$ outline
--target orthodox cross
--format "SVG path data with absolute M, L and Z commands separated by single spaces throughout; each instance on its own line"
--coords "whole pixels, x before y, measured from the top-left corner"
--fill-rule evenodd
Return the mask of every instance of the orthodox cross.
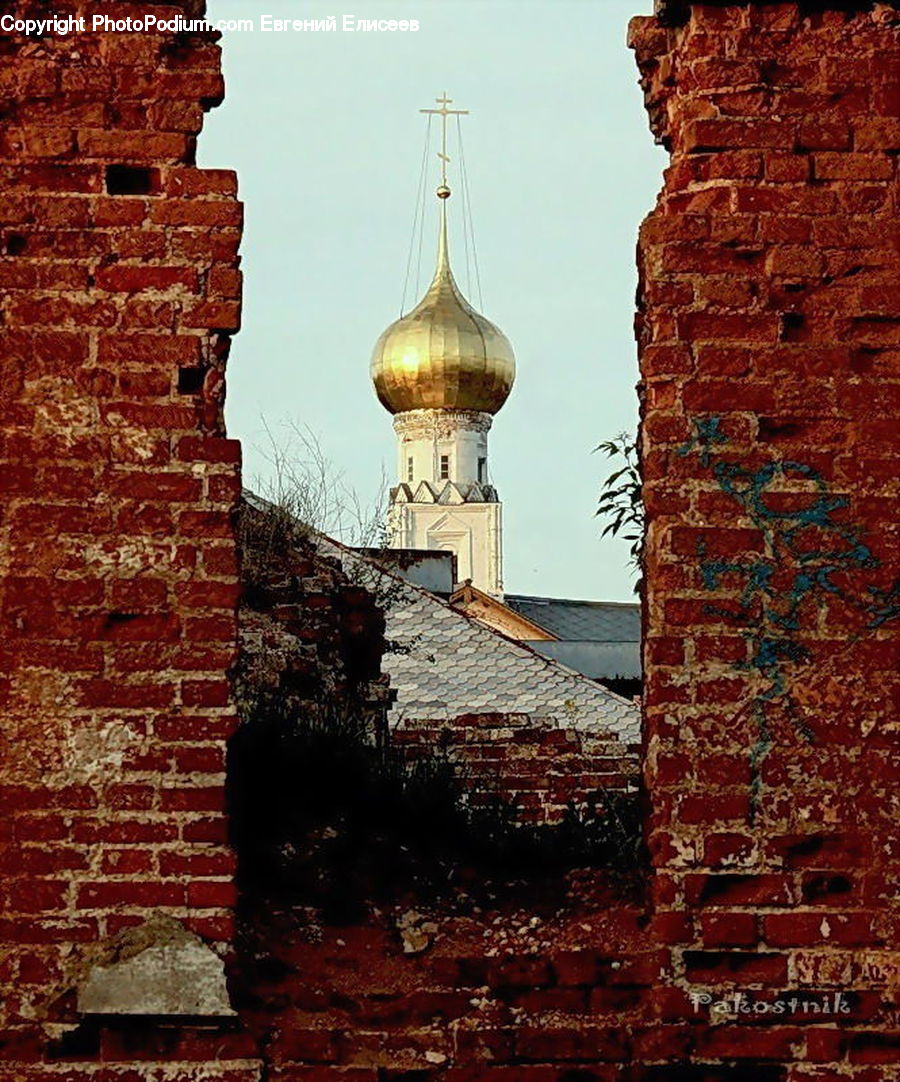
M 441 134 L 441 150 L 438 154 L 442 168 L 441 188 L 449 195 L 449 189 L 447 185 L 447 176 L 446 167 L 448 162 L 446 137 L 447 133 L 447 117 L 451 115 L 461 116 L 470 114 L 468 110 L 455 110 L 447 108 L 454 100 L 448 98 L 444 91 L 442 97 L 434 99 L 440 108 L 419 109 L 422 114 L 440 115 L 442 127 Z

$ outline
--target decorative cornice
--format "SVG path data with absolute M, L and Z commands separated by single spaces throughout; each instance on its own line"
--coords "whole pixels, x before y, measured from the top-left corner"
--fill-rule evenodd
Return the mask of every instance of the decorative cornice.
M 424 409 L 401 412 L 395 415 L 392 422 L 396 435 L 416 438 L 427 437 L 441 439 L 450 439 L 462 429 L 484 433 L 490 430 L 493 418 L 489 413 L 467 410 Z
M 392 506 L 400 505 L 407 506 L 441 505 L 455 506 L 499 503 L 497 491 L 492 485 L 480 485 L 476 483 L 463 484 L 447 481 L 439 491 L 428 480 L 417 483 L 415 489 L 405 483 L 392 487 L 390 491 L 390 501 Z

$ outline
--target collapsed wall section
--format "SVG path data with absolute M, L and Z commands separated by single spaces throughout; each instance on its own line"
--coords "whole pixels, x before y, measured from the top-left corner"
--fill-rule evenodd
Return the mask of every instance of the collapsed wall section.
M 674 984 L 660 999 L 662 1013 L 690 1025 L 683 1061 L 752 1063 L 754 1079 L 889 1078 L 900 1049 L 891 1014 L 898 986 L 896 739 L 898 600 L 896 486 L 900 465 L 900 232 L 897 225 L 900 150 L 900 16 L 892 5 L 682 4 L 678 19 L 636 18 L 631 29 L 654 134 L 672 153 L 658 205 L 641 228 L 638 330 L 642 378 L 642 466 L 648 515 L 645 624 L 645 751 L 658 922 L 669 914 Z M 820 1014 L 765 1011 L 787 991 L 833 1005 Z M 714 1015 L 710 1004 L 736 992 L 761 1005 L 755 1013 Z
M 64 1019 L 98 942 L 164 913 L 209 942 L 227 943 L 232 932 L 233 858 L 226 844 L 224 801 L 225 742 L 235 723 L 227 675 L 236 658 L 237 573 L 233 513 L 239 493 L 239 444 L 225 438 L 222 411 L 229 337 L 239 326 L 241 209 L 232 172 L 195 168 L 195 145 L 205 111 L 223 97 L 219 46 L 211 33 L 88 33 L 63 36 L 5 35 L 0 73 L 0 241 L 2 407 L 0 411 L 0 590 L 2 870 L 0 938 L 7 945 L 0 974 L 0 1026 L 7 1035 L 4 1058 L 37 1054 L 28 1036 L 41 1022 Z M 75 16 L 106 10 L 120 20 L 146 11 L 126 3 L 69 4 Z M 169 3 L 153 9 L 162 18 L 197 14 L 198 5 Z M 23 17 L 33 4 L 2 4 L 4 12 Z

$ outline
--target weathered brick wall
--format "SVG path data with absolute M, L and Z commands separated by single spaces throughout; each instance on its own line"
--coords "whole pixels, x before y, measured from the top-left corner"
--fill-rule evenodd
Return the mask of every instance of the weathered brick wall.
M 512 714 L 464 715 L 449 722 L 418 719 L 404 720 L 390 731 L 392 741 L 410 760 L 442 753 L 457 767 L 473 804 L 488 804 L 498 799 L 517 812 L 518 820 L 525 823 L 560 823 L 570 808 L 581 814 L 599 812 L 605 807 L 604 794 L 634 794 L 638 778 L 637 751 L 608 732 L 594 733 L 560 725 L 556 719 Z
M 899 981 L 896 707 L 898 684 L 898 412 L 900 408 L 900 232 L 897 225 L 900 146 L 900 14 L 889 4 L 848 13 L 817 5 L 777 4 L 689 5 L 689 18 L 668 30 L 652 17 L 634 20 L 632 31 L 653 130 L 672 153 L 662 194 L 641 231 L 638 329 L 643 390 L 642 459 L 649 519 L 647 552 L 645 747 L 658 924 L 669 914 L 674 984 L 660 999 L 674 1024 L 683 1021 L 680 1059 L 720 1065 L 664 1077 L 738 1078 L 737 1060 L 753 1079 L 895 1079 L 900 1042 L 892 1012 Z M 687 994 L 736 991 L 771 1001 L 783 989 L 845 995 L 850 1015 L 742 1015 L 709 1029 L 709 1005 L 694 1011 Z
M 239 492 L 239 446 L 223 437 L 222 404 L 228 339 L 239 323 L 241 210 L 232 173 L 196 169 L 193 153 L 205 110 L 223 96 L 218 44 L 210 37 L 146 33 L 32 37 L 4 36 L 0 86 L 0 230 L 2 234 L 0 345 L 3 397 L 0 409 L 0 658 L 2 849 L 0 853 L 0 1027 L 7 1036 L 3 1058 L 41 1054 L 27 1034 L 54 1012 L 95 942 L 162 909 L 210 940 L 229 940 L 233 858 L 225 843 L 224 744 L 235 723 L 226 673 L 235 660 L 237 583 L 232 514 Z M 119 18 L 146 13 L 135 5 L 97 2 L 64 5 L 78 16 L 105 10 Z M 153 8 L 169 19 L 199 5 L 170 3 Z M 2 3 L 3 12 L 35 14 L 36 4 Z
M 373 728 L 381 731 L 390 697 L 388 677 L 380 672 L 385 643 L 385 619 L 377 596 L 347 575 L 337 555 L 322 552 L 315 536 L 286 511 L 249 494 L 241 503 L 239 538 L 241 552 L 240 659 L 236 670 L 237 695 L 246 716 L 261 697 L 274 697 L 298 712 L 310 705 L 362 710 L 370 717 Z
M 629 1066 L 653 1048 L 653 1034 L 641 1024 L 647 992 L 659 979 L 661 954 L 647 935 L 641 912 L 610 891 L 603 877 L 574 874 L 560 894 L 548 896 L 518 888 L 493 905 L 480 906 L 462 896 L 452 905 L 381 906 L 371 919 L 349 926 L 318 925 L 309 915 L 270 908 L 252 931 L 253 993 L 238 999 L 246 1024 L 265 1051 L 269 1079 L 279 1082 L 625 1082 L 636 1077 Z

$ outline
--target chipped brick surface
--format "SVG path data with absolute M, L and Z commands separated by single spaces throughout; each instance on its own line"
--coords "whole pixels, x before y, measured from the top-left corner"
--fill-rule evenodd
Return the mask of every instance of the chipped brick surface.
M 775 1078 L 894 1077 L 897 919 L 896 706 L 898 686 L 897 517 L 893 509 L 900 458 L 896 417 L 900 408 L 900 234 L 898 230 L 897 120 L 900 115 L 900 16 L 889 4 L 866 4 L 863 11 L 824 10 L 835 5 L 686 4 L 677 29 L 650 18 L 634 19 L 631 29 L 653 132 L 672 153 L 657 207 L 641 227 L 638 329 L 642 378 L 642 464 L 649 509 L 647 562 L 645 751 L 657 915 L 686 921 L 672 952 L 675 1011 L 697 1036 L 683 1063 L 771 1062 Z M 849 997 L 851 1013 L 825 1019 L 764 1015 L 704 1034 L 687 995 L 736 991 L 771 1000 L 784 988 Z
M 87 35 L 5 38 L 0 79 L 3 100 L 0 145 L 0 242 L 2 407 L 0 411 L 0 591 L 2 847 L 0 1005 L 3 1059 L 39 1057 L 54 1024 L 71 1023 L 70 996 L 97 943 L 161 910 L 213 943 L 230 938 L 233 858 L 224 841 L 224 741 L 234 726 L 227 673 L 235 658 L 237 588 L 232 514 L 239 491 L 239 446 L 224 437 L 222 408 L 228 336 L 239 323 L 241 211 L 233 173 L 196 169 L 193 154 L 204 111 L 222 96 L 218 46 L 212 37 L 152 33 Z M 136 4 L 75 2 L 66 8 L 88 16 L 102 8 L 119 18 L 144 13 Z M 130 1073 L 111 1067 L 85 1078 L 186 1077 L 176 1066 Z M 160 4 L 160 18 L 192 13 L 197 4 Z M 195 1077 L 250 1078 L 241 1064 Z M 34 4 L 1 4 L 4 13 L 33 15 Z M 82 1077 L 55 1066 L 29 1077 Z

